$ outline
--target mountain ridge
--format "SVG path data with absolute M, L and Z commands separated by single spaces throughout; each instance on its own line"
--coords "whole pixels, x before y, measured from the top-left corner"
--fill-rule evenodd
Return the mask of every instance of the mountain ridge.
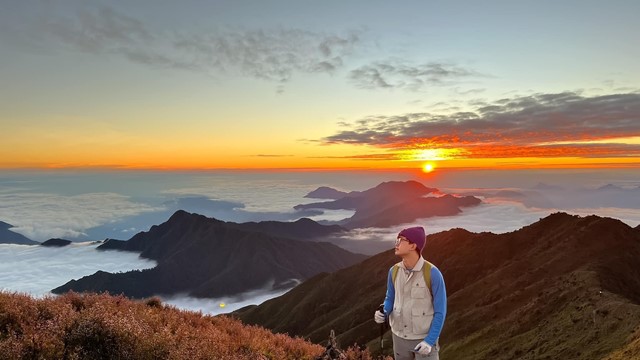
M 299 210 L 320 209 L 339 210 L 337 209 L 355 210 L 355 214 L 349 218 L 336 223 L 349 229 L 371 227 L 387 227 L 412 222 L 418 219 L 436 216 L 451 216 L 460 213 L 462 207 L 469 207 L 479 205 L 482 201 L 474 196 L 457 197 L 450 195 L 437 196 L 433 195 L 441 195 L 439 190 L 435 188 L 430 188 L 417 181 L 388 181 L 367 190 L 359 192 L 351 192 L 334 201 L 320 202 L 296 205 L 294 209 Z
M 41 246 L 52 247 L 63 247 L 68 245 L 72 243 L 72 241 L 64 239 L 58 238 L 53 238 L 43 242 L 40 244 Z
M 138 298 L 161 294 L 185 293 L 197 297 L 215 297 L 238 294 L 250 290 L 261 288 L 270 283 L 273 288 L 288 286 L 293 279 L 303 280 L 323 271 L 334 271 L 362 260 L 365 256 L 349 252 L 329 243 L 295 240 L 237 228 L 222 221 L 178 210 L 169 220 L 162 224 L 153 226 L 148 232 L 141 232 L 127 241 L 107 241 L 98 248 L 140 252 L 141 257 L 156 260 L 159 264 L 151 269 L 114 274 L 99 272 L 79 280 L 73 280 L 53 290 L 54 294 L 70 291 L 107 291 L 113 294 L 123 293 L 128 296 Z
M 473 233 L 463 229 L 453 229 L 428 236 L 424 257 L 442 270 L 447 285 L 449 309 L 441 339 L 442 357 L 472 359 L 551 358 L 593 359 L 612 354 L 629 343 L 628 336 L 640 327 L 640 232 L 617 220 L 595 216 L 581 217 L 562 213 L 555 213 L 513 232 L 501 234 Z M 328 328 L 335 329 L 340 342 L 367 344 L 371 350 L 379 351 L 379 326 L 372 321 L 373 312 L 384 298 L 387 271 L 398 259 L 391 250 L 371 257 L 356 265 L 328 274 L 317 275 L 285 294 L 257 306 L 246 307 L 234 313 L 243 321 L 317 341 Z
M 39 242 L 32 240 L 25 236 L 16 232 L 9 230 L 14 227 L 14 226 L 5 222 L 0 221 L 0 244 L 7 244 L 30 245 L 36 245 L 40 244 Z

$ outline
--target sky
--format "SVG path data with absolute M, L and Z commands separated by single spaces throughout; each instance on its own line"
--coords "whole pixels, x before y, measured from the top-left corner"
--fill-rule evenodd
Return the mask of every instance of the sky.
M 419 1 L 148 1 L 0 1 L 0 169 L 358 169 L 421 168 L 428 163 L 437 168 L 508 169 L 519 168 L 637 168 L 640 155 L 640 29 L 638 1 Z

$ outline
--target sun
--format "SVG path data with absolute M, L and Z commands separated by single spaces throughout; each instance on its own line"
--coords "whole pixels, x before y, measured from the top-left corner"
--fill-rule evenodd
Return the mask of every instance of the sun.
M 426 173 L 432 172 L 434 169 L 434 165 L 431 163 L 426 163 L 428 164 L 424 164 L 422 170 Z

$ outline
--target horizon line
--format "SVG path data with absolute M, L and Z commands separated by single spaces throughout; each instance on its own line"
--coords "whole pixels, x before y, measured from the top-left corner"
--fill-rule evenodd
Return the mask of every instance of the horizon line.
M 418 172 L 426 175 L 429 173 L 424 173 L 421 166 L 391 167 L 263 167 L 244 168 L 236 167 L 165 167 L 143 166 L 115 166 L 58 166 L 0 167 L 0 172 L 41 171 L 102 171 L 125 172 L 129 171 L 154 172 L 214 172 L 218 171 L 229 172 L 331 172 L 354 171 L 389 172 Z M 577 164 L 550 164 L 531 166 L 526 164 L 498 166 L 436 166 L 432 172 L 453 171 L 475 171 L 482 170 L 486 171 L 529 170 L 569 170 L 592 169 L 608 170 L 613 169 L 640 169 L 640 163 L 611 163 Z

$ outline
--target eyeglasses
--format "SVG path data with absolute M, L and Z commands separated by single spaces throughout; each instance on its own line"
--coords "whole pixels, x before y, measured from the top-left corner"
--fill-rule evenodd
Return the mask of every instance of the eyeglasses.
M 405 238 L 399 238 L 401 237 L 397 238 L 395 242 L 395 246 L 399 246 L 399 244 L 403 241 L 407 241 L 405 242 L 410 243 L 410 241 Z

